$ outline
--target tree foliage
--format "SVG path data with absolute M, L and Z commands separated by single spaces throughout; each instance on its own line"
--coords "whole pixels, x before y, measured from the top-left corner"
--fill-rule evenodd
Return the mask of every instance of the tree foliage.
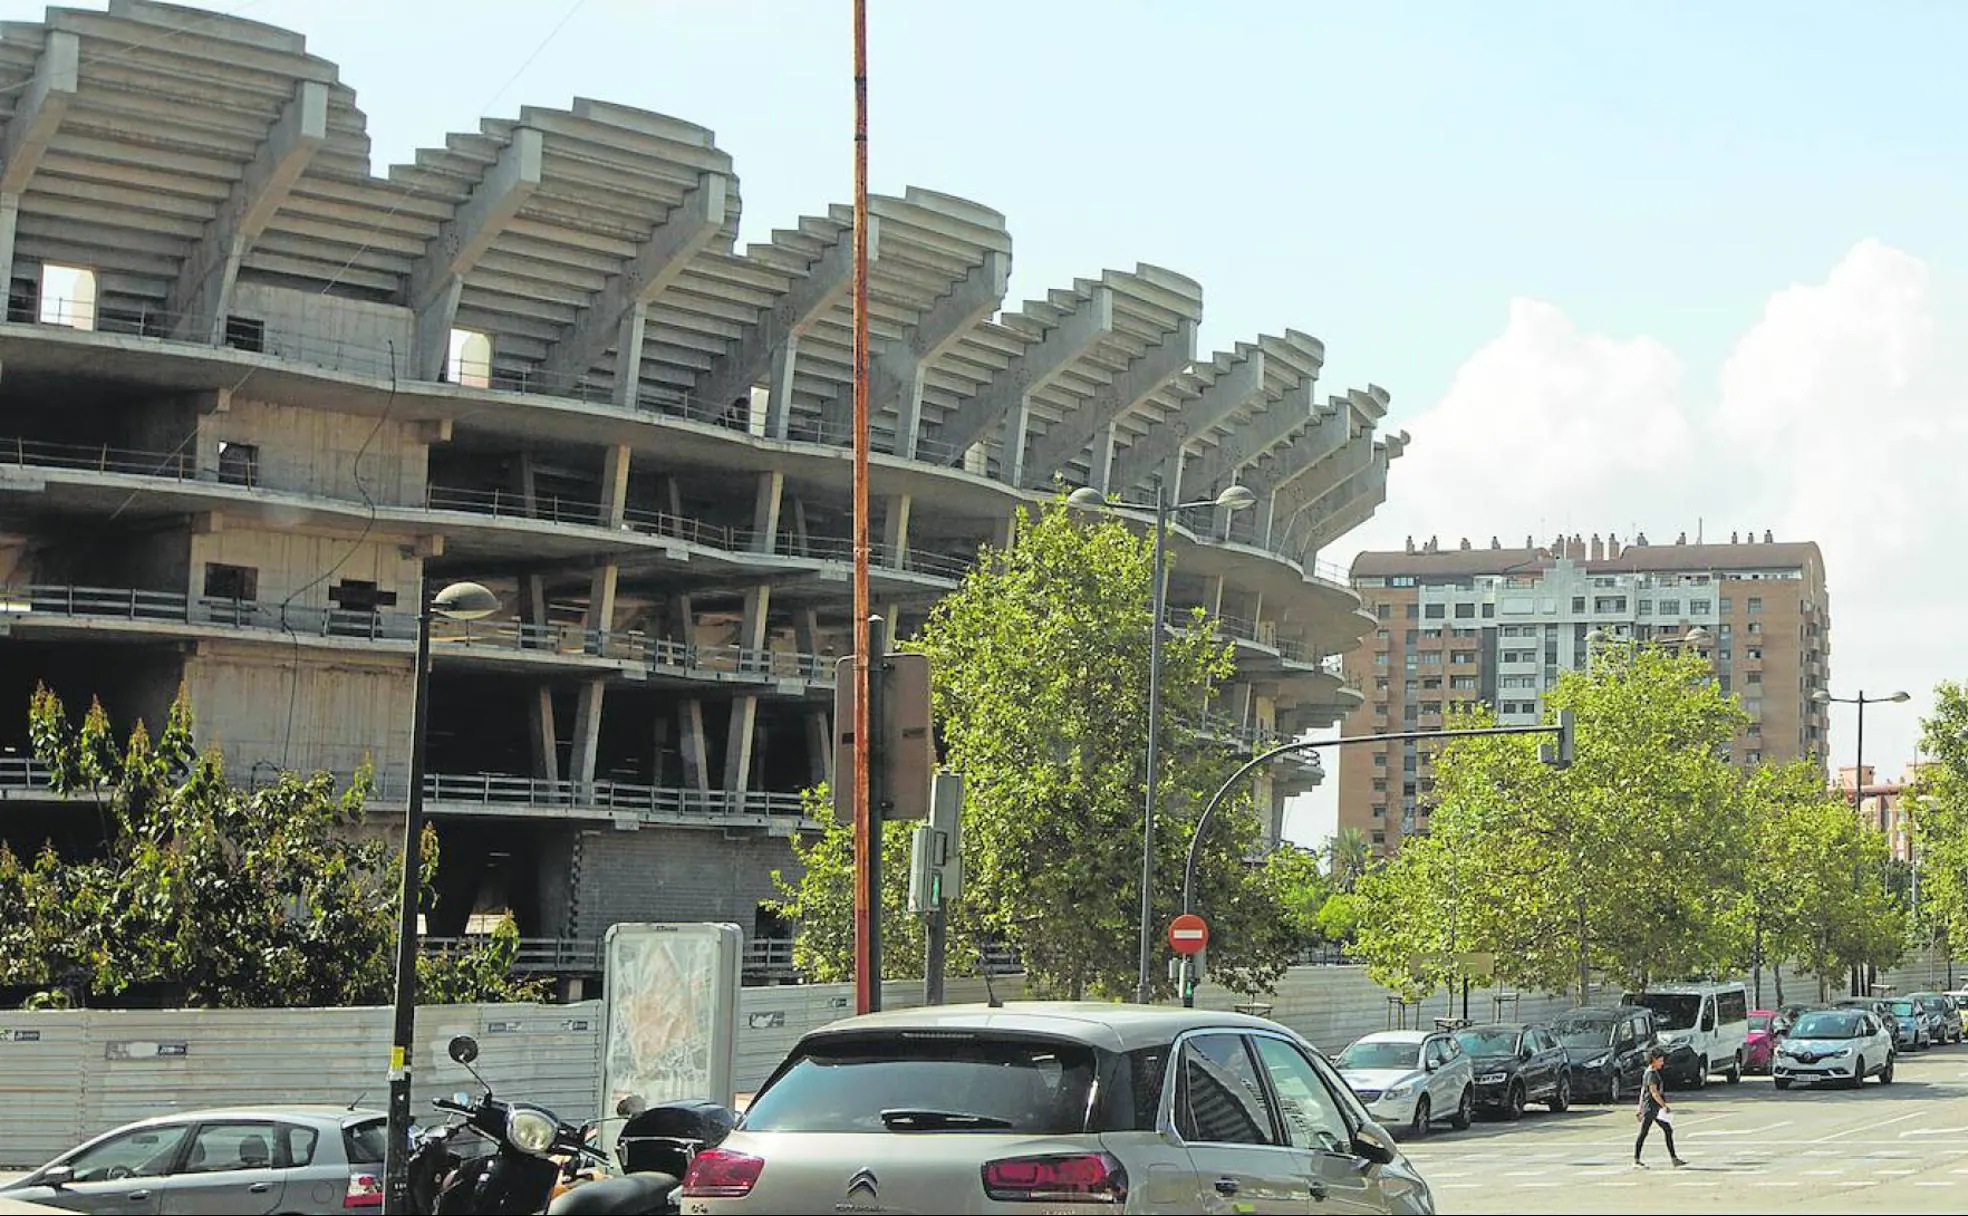
M 270 784 L 246 791 L 227 781 L 220 756 L 195 749 L 190 706 L 181 692 L 154 740 L 140 720 L 119 745 L 101 703 L 93 701 L 78 727 L 54 693 L 41 686 L 29 706 L 34 757 L 49 769 L 53 792 L 94 808 L 104 827 L 101 856 L 66 860 L 49 847 L 27 863 L 0 844 L 0 983 L 80 987 L 100 1000 L 148 986 L 177 995 L 185 1004 L 215 1008 L 385 1003 L 392 994 L 401 852 L 362 831 L 369 779 L 366 771 L 339 792 L 331 775 L 283 773 Z M 508 978 L 519 939 L 509 921 L 485 945 L 450 957 L 420 959 L 421 994 L 427 1000 L 528 999 L 535 987 Z M 422 845 L 426 907 L 437 863 L 437 837 L 427 828 Z
M 1922 721 L 1921 752 L 1925 759 L 1907 801 L 1920 876 L 1920 916 L 1925 927 L 1940 941 L 1955 948 L 1968 941 L 1968 685 L 1945 680 L 1936 686 L 1933 713 Z
M 1058 501 L 1035 514 L 1021 513 L 1013 542 L 974 570 L 955 593 L 939 603 L 912 648 L 932 658 L 934 708 L 948 767 L 964 773 L 963 894 L 949 911 L 951 966 L 968 965 L 982 941 L 1017 949 L 1033 990 L 1076 995 L 1127 996 L 1136 985 L 1153 552 L 1150 542 L 1112 518 L 1087 524 Z M 1152 865 L 1157 958 L 1168 957 L 1158 933 L 1179 910 L 1184 857 L 1200 811 L 1236 763 L 1223 748 L 1199 742 L 1193 728 L 1231 668 L 1231 653 L 1199 611 L 1185 629 L 1167 635 L 1163 649 L 1158 828 Z M 1282 973 L 1293 948 L 1276 881 L 1287 869 L 1250 865 L 1262 837 L 1248 791 L 1238 791 L 1220 807 L 1201 849 L 1195 904 L 1212 923 L 1209 969 L 1213 979 L 1245 992 L 1261 990 Z M 799 849 L 806 870 L 798 881 L 782 879 L 783 913 L 797 922 L 796 957 L 814 978 L 846 976 L 851 957 L 851 833 L 837 827 Z M 891 825 L 885 847 L 885 975 L 920 974 L 920 927 L 904 914 L 908 825 Z M 1157 995 L 1173 992 L 1164 965 L 1150 970 Z

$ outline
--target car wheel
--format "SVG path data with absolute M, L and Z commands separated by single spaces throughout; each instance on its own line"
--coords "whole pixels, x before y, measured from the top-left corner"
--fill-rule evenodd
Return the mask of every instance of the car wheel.
M 1709 1074 L 1709 1061 L 1705 1056 L 1698 1059 L 1694 1075 L 1691 1082 L 1691 1088 L 1699 1090 L 1706 1087 Z
M 1878 1080 L 1882 1085 L 1891 1084 L 1894 1076 L 1895 1062 L 1890 1055 L 1885 1065 L 1878 1074 Z
M 1725 1074 L 1725 1078 L 1728 1083 L 1733 1085 L 1741 1082 L 1744 1072 L 1743 1058 L 1738 1052 L 1731 1067 Z
M 1514 1081 L 1508 1088 L 1501 1112 L 1504 1120 L 1515 1121 L 1520 1120 L 1524 1112 L 1526 1100 L 1524 1090 Z
M 1427 1138 L 1431 1129 L 1431 1111 L 1429 1097 L 1425 1094 L 1418 1098 L 1409 1126 L 1409 1134 L 1416 1139 Z
M 1851 1087 L 1856 1088 L 1861 1085 L 1867 1072 L 1865 1059 L 1862 1055 L 1857 1061 L 1853 1076 L 1850 1081 Z
M 1609 1086 L 1609 1104 L 1616 1106 L 1622 1103 L 1624 1096 L 1622 1077 L 1615 1071 Z
M 1466 1130 L 1472 1125 L 1474 1108 L 1473 1090 L 1466 1086 L 1461 1095 L 1456 1112 L 1452 1118 L 1452 1126 L 1457 1130 Z M 1521 1114 L 1522 1104 L 1522 1095 L 1519 1091 L 1517 1105 L 1518 1113 Z
M 1549 1105 L 1550 1111 L 1554 1113 L 1564 1113 L 1568 1108 L 1571 1101 L 1571 1088 L 1568 1075 L 1561 1077 L 1554 1092 L 1554 1096 Z
M 1777 1077 L 1772 1081 L 1776 1090 L 1787 1090 L 1791 1084 L 1791 1079 L 1784 1077 Z

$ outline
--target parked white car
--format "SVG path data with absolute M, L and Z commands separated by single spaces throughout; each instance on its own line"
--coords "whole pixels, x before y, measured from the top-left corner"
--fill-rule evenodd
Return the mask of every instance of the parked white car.
M 1458 1131 L 1470 1127 L 1474 1103 L 1474 1078 L 1472 1064 L 1453 1034 L 1447 1031 L 1395 1030 L 1367 1034 L 1346 1048 L 1335 1061 L 1347 1083 L 1377 1121 L 1391 1127 L 1405 1127 L 1411 1136 L 1426 1137 L 1434 1122 L 1447 1118 Z
M 1839 1082 L 1856 1088 L 1868 1076 L 1877 1076 L 1882 1085 L 1892 1082 L 1896 1056 L 1891 1030 L 1870 1010 L 1842 1008 L 1803 1012 L 1776 1051 L 1772 1070 L 1775 1088 L 1785 1090 L 1794 1082 Z

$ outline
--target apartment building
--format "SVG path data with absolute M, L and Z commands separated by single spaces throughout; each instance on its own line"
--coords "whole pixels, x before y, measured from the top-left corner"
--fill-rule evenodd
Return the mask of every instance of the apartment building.
M 1487 546 L 1410 541 L 1402 551 L 1362 552 L 1352 564 L 1351 578 L 1378 624 L 1367 646 L 1345 657 L 1346 675 L 1367 697 L 1346 719 L 1347 735 L 1439 729 L 1452 705 L 1469 702 L 1487 703 L 1505 725 L 1541 722 L 1544 694 L 1564 671 L 1585 668 L 1598 644 L 1608 639 L 1695 647 L 1713 663 L 1723 691 L 1736 695 L 1752 719 L 1734 741 L 1732 756 L 1740 764 L 1826 756 L 1826 708 L 1812 699 L 1827 683 L 1830 620 L 1823 562 L 1815 542 L 1778 543 L 1767 530 L 1761 537 L 1732 533 L 1727 543 L 1690 542 L 1685 533 L 1670 544 L 1571 535 L 1507 549 L 1493 536 Z M 1403 836 L 1426 830 L 1433 782 L 1429 746 L 1405 743 L 1340 750 L 1339 823 L 1366 832 L 1377 850 L 1392 852 Z
M 1839 766 L 1831 789 L 1833 794 L 1855 804 L 1860 821 L 1866 828 L 1883 835 L 1890 856 L 1897 861 L 1909 864 L 1915 859 L 1911 812 L 1923 764 L 1916 762 L 1908 765 L 1905 775 L 1899 780 L 1878 780 L 1873 764 Z
M 785 933 L 761 910 L 805 820 L 799 791 L 829 776 L 833 657 L 850 652 L 851 209 L 827 205 L 739 248 L 740 178 L 707 127 L 587 98 L 484 121 L 375 176 L 356 90 L 295 31 L 139 0 L 112 0 L 106 13 L 58 9 L 0 30 L 0 273 L 10 288 L 0 332 L 0 708 L 0 835 L 86 847 L 88 825 L 52 798 L 28 753 L 26 698 L 44 680 L 78 709 L 97 695 L 119 723 L 157 719 L 180 685 L 235 777 L 375 765 L 381 816 L 405 798 L 416 618 L 421 599 L 453 579 L 485 583 L 505 606 L 491 621 L 436 624 L 426 794 L 444 849 L 432 934 L 459 934 L 477 913 L 515 912 L 525 933 L 576 959 L 619 920 L 733 920 L 764 939 Z M 914 188 L 872 200 L 874 596 L 893 634 L 906 637 L 1023 508 L 1071 485 L 1198 500 L 1237 482 L 1258 491 L 1256 510 L 1183 512 L 1172 529 L 1169 601 L 1178 614 L 1202 605 L 1236 646 L 1238 670 L 1199 733 L 1241 751 L 1332 722 L 1360 702 L 1337 658 L 1374 626 L 1357 593 L 1318 554 L 1375 510 L 1406 436 L 1378 434 L 1389 396 L 1377 386 L 1318 394 L 1324 345 L 1291 328 L 1199 354 L 1202 286 L 1153 264 L 1104 271 L 1008 307 L 1012 238 L 1004 217 L 981 203 Z M 1292 762 L 1260 778 L 1276 836 L 1285 798 L 1319 780 L 1316 768 Z

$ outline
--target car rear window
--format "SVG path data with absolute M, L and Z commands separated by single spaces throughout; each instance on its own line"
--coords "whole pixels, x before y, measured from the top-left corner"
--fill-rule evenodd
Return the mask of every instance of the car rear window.
M 343 1130 L 344 1144 L 349 1163 L 355 1165 L 379 1164 L 384 1162 L 387 1139 L 387 1121 L 379 1118 L 346 1125 Z
M 1091 1046 L 1066 1040 L 978 1035 L 966 1032 L 900 1033 L 822 1038 L 804 1046 L 746 1109 L 743 1127 L 758 1132 L 878 1132 L 891 1129 L 882 1112 L 908 1111 L 980 1117 L 979 1131 L 1040 1135 L 1076 1134 L 1086 1130 L 1097 1061 Z M 963 1130 L 925 1118 L 919 1125 L 923 1130 Z

